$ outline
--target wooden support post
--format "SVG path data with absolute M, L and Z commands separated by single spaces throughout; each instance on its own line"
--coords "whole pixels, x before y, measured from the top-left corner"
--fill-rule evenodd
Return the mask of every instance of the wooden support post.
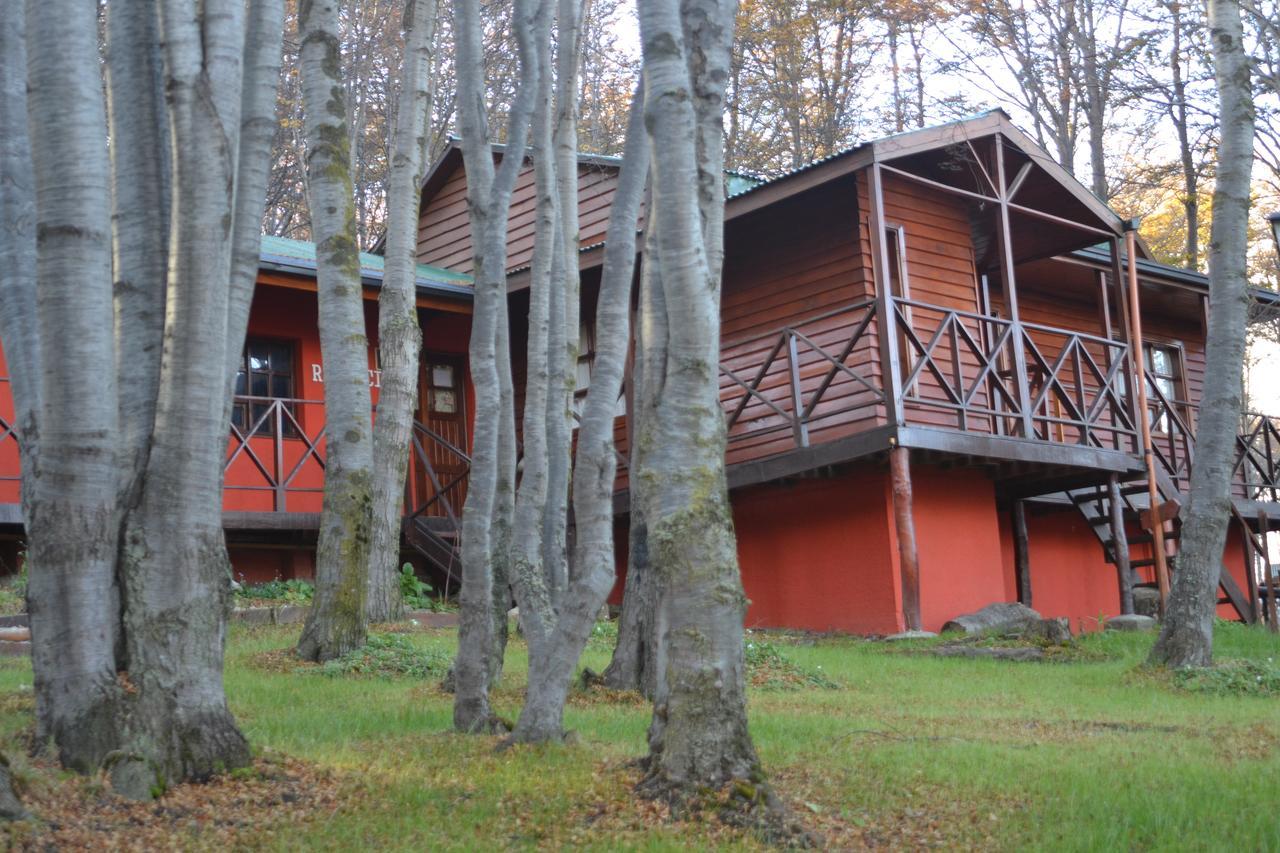
M 889 450 L 892 496 L 900 562 L 903 613 L 906 630 L 921 631 L 919 568 L 912 505 L 912 491 L 908 447 L 894 446 Z
M 1118 573 L 1121 613 L 1127 615 L 1134 613 L 1133 590 L 1133 582 L 1121 494 L 1118 475 L 1112 472 L 1108 481 L 1108 500 L 1110 511 L 1110 522 L 1113 554 Z
M 868 182 L 868 220 L 871 244 L 876 304 L 876 325 L 879 342 L 882 381 L 888 424 L 902 426 L 905 422 L 902 398 L 902 377 L 900 367 L 899 336 L 896 330 L 896 316 L 890 279 L 888 249 L 885 236 L 884 204 L 880 164 L 876 161 L 866 171 Z
M 1136 259 L 1136 223 L 1126 223 L 1126 256 L 1128 271 L 1131 335 L 1136 390 L 1137 411 L 1143 454 L 1147 472 L 1148 492 L 1152 517 L 1151 532 L 1154 538 L 1153 551 L 1159 595 L 1159 611 L 1163 617 L 1169 592 L 1169 581 L 1164 538 L 1164 522 L 1159 519 L 1157 509 L 1161 503 L 1150 427 L 1146 388 L 1145 361 L 1142 351 L 1143 338 Z
M 1258 586 L 1266 596 L 1266 601 L 1262 602 L 1262 596 L 1256 588 L 1252 594 L 1254 602 L 1259 602 L 1262 611 L 1257 614 L 1255 621 L 1265 621 L 1271 625 L 1275 624 L 1274 610 L 1275 602 L 1271 595 L 1272 587 L 1270 582 L 1271 568 L 1271 560 L 1269 550 L 1268 534 L 1269 524 L 1265 509 L 1259 509 L 1258 514 L 1258 533 L 1263 570 L 1263 575 Z
M 1257 560 L 1259 556 L 1255 541 L 1246 521 L 1241 517 L 1237 516 L 1237 520 L 1243 532 L 1243 554 L 1246 585 L 1246 593 L 1248 604 L 1247 613 L 1241 615 L 1248 624 L 1258 624 L 1260 617 L 1260 602 L 1258 591 L 1256 568 Z M 1222 571 L 1227 572 L 1224 564 Z
M 1267 590 L 1267 597 L 1269 605 L 1267 622 L 1270 630 L 1274 633 L 1280 632 L 1280 578 L 1273 574 L 1269 553 L 1268 535 L 1269 531 L 1269 520 L 1264 510 L 1259 513 L 1260 523 L 1262 527 L 1261 534 L 1264 550 L 1265 571 L 1264 580 Z
M 1024 332 L 1020 321 L 1009 216 L 1008 185 L 1006 180 L 1003 150 L 1003 137 L 997 134 L 993 139 L 996 150 L 997 179 L 1000 193 L 998 242 L 1001 261 L 1001 275 L 1006 291 L 1006 300 L 1012 332 L 1012 352 L 1021 419 L 1022 437 L 1030 439 L 1034 434 L 1034 429 L 1027 374 Z
M 1025 512 L 1025 502 L 1021 500 L 1015 500 L 1012 510 L 1013 531 L 1014 539 L 1014 555 L 1017 580 L 1018 600 L 1027 607 L 1032 607 L 1032 593 L 1029 558 L 1028 536 Z

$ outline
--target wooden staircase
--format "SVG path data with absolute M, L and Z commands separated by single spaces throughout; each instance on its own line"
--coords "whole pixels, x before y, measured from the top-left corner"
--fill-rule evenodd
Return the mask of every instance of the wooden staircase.
M 1145 475 L 1117 483 L 1114 493 L 1120 501 L 1119 513 L 1114 513 L 1111 485 L 1090 486 L 1067 491 L 1065 495 L 1081 514 L 1100 543 L 1107 561 L 1119 569 L 1127 562 L 1129 574 L 1127 581 L 1131 587 L 1152 587 L 1156 584 L 1143 582 L 1135 569 L 1155 566 L 1155 539 L 1150 530 L 1148 486 Z M 1181 536 L 1181 519 L 1177 512 L 1186 502 L 1171 478 L 1157 468 L 1157 482 L 1161 513 L 1165 519 L 1164 540 L 1170 572 L 1176 569 L 1178 547 Z M 1224 564 L 1219 573 L 1220 604 L 1230 604 L 1242 621 L 1253 623 L 1258 617 L 1258 598 L 1251 582 L 1249 594 L 1242 591 Z M 1248 547 L 1258 547 L 1256 536 L 1242 516 L 1233 509 L 1233 523 L 1239 525 Z M 1114 531 L 1113 514 L 1118 515 L 1127 534 L 1118 543 Z M 1152 556 L 1134 557 L 1134 545 L 1143 546 Z M 1138 530 L 1136 534 L 1127 531 Z
M 403 531 L 406 544 L 425 559 L 441 584 L 442 591 L 447 595 L 451 587 L 461 584 L 461 530 L 452 518 L 424 516 L 407 516 L 403 523 Z

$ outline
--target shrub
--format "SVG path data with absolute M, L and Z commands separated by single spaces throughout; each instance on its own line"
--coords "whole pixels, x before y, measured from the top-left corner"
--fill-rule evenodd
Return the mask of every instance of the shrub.
M 1173 684 L 1183 690 L 1222 695 L 1241 695 L 1274 696 L 1280 695 L 1280 670 L 1269 657 L 1266 662 L 1250 660 L 1224 660 L 1211 667 L 1177 670 L 1172 675 Z
M 408 607 L 418 609 L 430 607 L 432 602 L 431 596 L 432 590 L 431 585 L 417 578 L 412 564 L 405 562 L 402 567 L 400 575 L 400 590 L 404 604 Z
M 792 689 L 810 688 L 835 689 L 840 686 L 821 672 L 821 667 L 810 669 L 801 666 L 791 659 L 780 646 L 748 635 L 744 649 L 748 680 L 752 687 L 767 689 Z
M 234 592 L 239 597 L 246 599 L 253 599 L 291 603 L 309 603 L 314 597 L 314 585 L 304 580 L 285 580 L 277 579 L 268 582 L 250 585 L 243 585 Z
M 421 678 L 441 677 L 447 672 L 452 662 L 452 657 L 447 651 L 440 649 L 421 649 L 415 646 L 406 634 L 370 634 L 364 646 L 323 664 L 318 671 L 327 676 L 355 675 L 388 678 L 402 677 Z

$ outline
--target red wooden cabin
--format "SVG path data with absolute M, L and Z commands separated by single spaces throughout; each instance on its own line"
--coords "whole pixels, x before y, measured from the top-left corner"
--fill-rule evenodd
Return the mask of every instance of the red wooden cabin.
M 1127 557 L 1142 581 L 1153 582 L 1153 543 L 1137 519 L 1147 504 L 1125 285 L 1124 223 L 998 112 L 869 142 L 767 182 L 728 176 L 721 388 L 729 434 L 729 476 L 751 624 L 880 634 L 901 630 L 913 609 L 902 588 L 914 558 L 924 628 L 994 601 L 1023 599 L 1047 615 L 1079 619 L 1120 612 L 1117 561 Z M 228 447 L 226 522 L 235 570 L 250 580 L 309 575 L 323 473 L 323 410 L 313 259 L 308 245 L 266 238 L 246 353 L 245 381 Z M 456 579 L 456 524 L 465 491 L 471 396 L 467 387 L 470 245 L 461 152 L 451 146 L 424 181 L 419 250 L 419 307 L 425 337 L 418 425 L 407 495 L 405 553 L 439 580 Z M 1138 251 L 1143 346 L 1161 501 L 1178 501 L 1186 489 L 1202 375 L 1207 288 L 1205 277 L 1145 260 Z M 1267 519 L 1280 513 L 1280 432 L 1269 417 L 1243 419 L 1235 484 L 1236 509 L 1224 562 L 1222 615 L 1257 619 Z M 583 310 L 581 386 L 589 382 L 595 295 L 618 160 L 583 155 L 579 168 Z M 521 360 L 533 223 L 532 173 L 527 167 L 512 198 L 509 252 L 514 351 Z M 13 436 L 0 437 L 0 520 L 14 540 L 20 535 Z M 370 341 L 375 344 L 379 257 L 365 256 Z M 625 556 L 626 470 L 619 476 L 619 552 Z M 1110 483 L 1115 479 L 1124 536 L 1114 535 Z M 624 453 L 630 424 L 621 413 L 615 431 Z M 1176 552 L 1177 519 L 1166 525 Z

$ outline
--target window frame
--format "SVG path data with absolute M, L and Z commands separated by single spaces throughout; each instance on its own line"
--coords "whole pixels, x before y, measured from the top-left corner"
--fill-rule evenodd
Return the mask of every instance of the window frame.
M 296 440 L 302 437 L 293 421 L 301 425 L 301 416 L 296 405 L 299 376 L 298 341 L 291 339 L 266 336 L 248 335 L 245 340 L 237 373 L 237 383 L 241 375 L 245 376 L 244 393 L 234 394 L 231 422 L 245 439 L 257 437 L 274 437 L 274 420 L 268 417 L 256 430 L 249 431 L 255 420 L 254 407 L 266 405 L 263 400 L 284 400 L 286 409 L 292 416 L 292 420 L 287 418 L 283 420 L 281 437 Z M 289 365 L 287 370 L 252 370 L 249 360 L 249 351 L 251 346 L 284 348 L 288 353 Z M 265 396 L 251 394 L 254 373 L 268 376 L 268 392 Z M 280 376 L 288 380 L 289 396 L 278 396 L 273 393 L 275 382 Z M 237 417 L 243 419 L 237 424 Z

